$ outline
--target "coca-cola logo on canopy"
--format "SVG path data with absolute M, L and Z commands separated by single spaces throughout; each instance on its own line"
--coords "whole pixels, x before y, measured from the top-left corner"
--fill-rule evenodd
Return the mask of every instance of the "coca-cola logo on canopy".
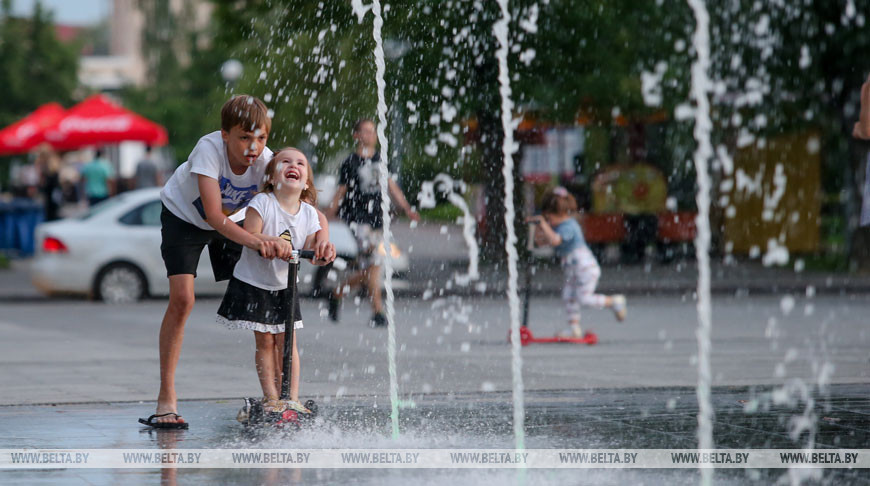
M 39 128 L 36 123 L 25 123 L 17 128 L 14 132 L 3 137 L 3 142 L 8 145 L 13 146 L 21 146 L 25 141 L 33 136 L 38 132 Z
M 82 117 L 73 115 L 63 119 L 58 126 L 57 131 L 51 131 L 47 134 L 47 138 L 51 140 L 60 140 L 64 138 L 67 133 L 76 132 L 125 132 L 129 130 L 133 123 L 132 117 L 125 115 L 116 115 L 92 118 L 88 117 Z

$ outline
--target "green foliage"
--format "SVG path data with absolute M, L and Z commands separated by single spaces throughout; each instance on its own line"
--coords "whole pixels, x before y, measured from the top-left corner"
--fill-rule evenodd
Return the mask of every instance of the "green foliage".
M 503 206 L 501 102 L 493 27 L 502 15 L 496 3 L 468 0 L 424 1 L 402 0 L 385 4 L 383 32 L 386 55 L 386 98 L 390 107 L 388 126 L 391 150 L 387 154 L 412 202 L 421 183 L 441 173 L 485 185 L 489 207 L 487 227 L 491 229 L 493 248 L 501 245 L 504 221 L 498 210 Z M 322 2 L 318 0 L 250 1 L 215 0 L 218 42 L 227 46 L 247 67 L 238 89 L 263 98 L 276 112 L 271 140 L 308 148 L 313 160 L 333 160 L 351 146 L 350 127 L 358 117 L 376 115 L 377 88 L 374 82 L 374 46 L 371 12 L 359 20 L 349 2 Z M 643 115 L 654 110 L 643 106 L 639 86 L 640 70 L 653 67 L 660 51 L 669 49 L 676 36 L 684 35 L 685 8 L 666 11 L 649 2 L 591 0 L 543 3 L 527 0 L 513 0 L 509 61 L 517 111 L 536 110 L 547 120 L 572 123 L 581 107 L 595 114 L 597 123 L 609 126 L 614 107 L 620 107 L 622 114 Z M 673 80 L 686 75 L 688 60 L 674 63 L 668 72 Z M 477 141 L 469 147 L 465 141 L 469 135 Z M 517 191 L 515 204 L 521 205 L 521 191 Z M 514 180 L 519 183 L 517 159 Z
M 215 0 L 216 43 L 226 45 L 247 67 L 238 89 L 268 99 L 276 114 L 273 136 L 288 144 L 310 143 L 319 158 L 330 159 L 350 145 L 349 128 L 358 117 L 376 114 L 371 12 L 360 23 L 348 2 Z M 651 68 L 679 37 L 686 38 L 687 8 L 664 9 L 650 2 L 638 4 L 629 0 L 605 1 L 546 2 L 512 1 L 513 17 L 510 27 L 512 49 L 510 61 L 518 110 L 543 110 L 545 120 L 573 122 L 580 108 L 592 109 L 608 125 L 615 106 L 624 114 L 645 114 L 654 110 L 645 106 L 640 95 L 640 70 Z M 452 1 L 392 1 L 384 14 L 387 96 L 391 108 L 389 133 L 402 129 L 402 152 L 388 154 L 416 179 L 425 180 L 439 170 L 458 175 L 471 159 L 460 154 L 468 126 L 463 122 L 498 113 L 500 106 L 493 26 L 500 16 L 496 2 Z M 669 66 L 668 75 L 672 80 L 686 77 L 688 59 Z M 501 143 L 498 133 L 481 133 L 484 146 Z M 538 31 L 525 26 L 536 16 Z M 685 92 L 685 83 L 678 83 L 673 90 Z M 668 97 L 669 108 L 676 98 Z
M 354 121 L 361 117 L 374 117 L 376 113 L 376 95 L 371 58 L 373 46 L 370 27 L 357 25 L 348 4 L 333 2 L 248 2 L 216 1 L 215 21 L 220 27 L 217 41 L 229 43 L 231 56 L 243 62 L 245 72 L 235 91 L 255 95 L 264 100 L 275 113 L 270 141 L 273 146 L 293 145 L 308 151 L 313 162 L 332 161 L 345 153 L 352 144 L 351 131 Z
M 297 145 L 333 169 L 351 146 L 351 126 L 360 116 L 374 117 L 377 111 L 371 11 L 360 21 L 348 1 L 296 0 L 212 0 L 216 10 L 210 32 L 189 33 L 182 21 L 165 20 L 167 0 L 142 0 L 154 26 L 149 45 L 153 87 L 127 93 L 128 102 L 147 116 L 165 124 L 182 160 L 199 136 L 217 127 L 217 110 L 230 93 L 222 88 L 218 69 L 224 60 L 235 57 L 244 63 L 244 76 L 231 91 L 252 94 L 264 99 L 275 113 L 270 145 Z M 544 122 L 571 124 L 580 116 L 588 120 L 587 168 L 603 167 L 626 157 L 616 116 L 641 124 L 650 116 L 664 114 L 665 121 L 653 129 L 659 148 L 648 159 L 663 170 L 681 208 L 692 208 L 694 189 L 692 121 L 677 121 L 671 116 L 679 105 L 688 109 L 695 20 L 684 0 L 641 2 L 634 0 L 512 0 L 510 71 L 516 112 L 532 112 Z M 761 139 L 795 130 L 818 129 L 823 135 L 823 179 L 826 192 L 839 192 L 851 179 L 849 125 L 856 115 L 858 88 L 864 76 L 859 60 L 870 45 L 870 33 L 864 25 L 870 0 L 854 0 L 856 15 L 848 16 L 850 0 L 787 2 L 708 2 L 711 18 L 714 142 L 733 151 L 739 137 Z M 486 184 L 491 209 L 503 206 L 501 109 L 493 27 L 500 15 L 496 2 L 475 0 L 395 0 L 384 4 L 389 151 L 387 155 L 412 203 L 420 183 L 444 172 L 466 181 Z M 642 94 L 644 73 L 658 73 L 660 102 L 649 104 Z M 182 67 L 175 53 L 192 52 L 190 67 Z M 212 40 L 207 49 L 189 39 L 198 34 Z M 494 212 L 488 226 L 497 225 L 499 215 Z
M 675 53 L 673 47 L 676 42 L 688 43 L 686 27 L 694 25 L 684 2 L 670 1 L 666 8 L 655 2 L 640 2 L 629 0 L 552 1 L 540 11 L 537 33 L 527 36 L 525 44 L 534 51 L 534 58 L 525 69 L 523 63 L 516 63 L 521 75 L 519 84 L 526 97 L 544 110 L 550 120 L 572 123 L 580 110 L 592 115 L 595 122 L 605 125 L 610 123 L 614 108 L 629 118 L 638 118 L 661 109 L 669 110 L 686 98 L 689 60 L 684 53 Z M 652 71 L 656 63 L 666 62 L 663 103 L 661 108 L 645 106 L 641 94 L 641 71 Z
M 209 30 L 198 32 L 180 19 L 192 16 L 190 12 L 173 13 L 169 6 L 169 0 L 140 0 L 139 5 L 145 17 L 143 36 L 143 55 L 147 62 L 149 82 L 141 88 L 133 87 L 126 88 L 121 94 L 127 107 L 167 127 L 176 161 L 183 162 L 201 136 L 220 128 L 219 110 L 229 94 L 224 91 L 220 71 L 221 64 L 228 59 L 227 51 L 220 45 L 209 40 L 216 34 Z
M 455 224 L 459 218 L 463 217 L 464 215 L 461 209 L 449 203 L 443 203 L 431 209 L 422 209 L 419 213 L 422 219 L 426 221 L 444 222 L 445 223 Z
M 55 101 L 67 106 L 71 104 L 73 93 L 77 85 L 77 70 L 78 62 L 77 45 L 64 45 L 56 37 L 51 15 L 37 1 L 32 18 L 26 19 L 11 17 L 12 0 L 4 0 L 0 6 L 0 84 L 3 88 L 3 95 L 0 99 L 0 126 L 5 126 L 18 120 L 44 103 Z

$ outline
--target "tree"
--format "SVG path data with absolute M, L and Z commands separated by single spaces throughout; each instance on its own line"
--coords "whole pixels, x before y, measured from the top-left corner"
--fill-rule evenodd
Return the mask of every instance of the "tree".
M 497 261 L 503 254 L 504 226 L 500 102 L 497 78 L 496 43 L 492 28 L 501 15 L 495 2 L 452 0 L 440 2 L 393 1 L 384 12 L 387 50 L 387 98 L 391 105 L 391 129 L 400 128 L 402 151 L 389 154 L 391 160 L 401 159 L 402 178 L 412 197 L 420 183 L 442 171 L 485 185 L 487 206 L 485 253 Z M 371 14 L 358 19 L 349 4 L 312 1 L 216 1 L 219 42 L 232 47 L 249 67 L 242 89 L 267 98 L 277 114 L 273 134 L 293 144 L 311 140 L 317 159 L 332 160 L 349 145 L 350 124 L 361 115 L 374 115 L 376 99 Z M 683 35 L 687 30 L 678 18 L 656 6 L 627 1 L 607 2 L 600 0 L 543 3 L 513 0 L 512 8 L 510 65 L 514 97 L 520 111 L 534 105 L 552 121 L 573 121 L 581 107 L 599 112 L 598 123 L 610 125 L 613 106 L 620 106 L 624 113 L 649 113 L 639 94 L 640 69 L 655 64 L 656 56 L 673 42 L 673 32 Z M 464 146 L 471 126 L 476 126 L 476 151 Z M 520 154 L 515 154 L 515 186 L 520 189 Z M 521 190 L 516 190 L 515 208 L 523 208 Z M 523 228 L 521 210 L 517 216 L 517 230 Z M 682 73 L 674 67 L 674 78 Z
M 33 16 L 28 19 L 12 17 L 12 0 L 1 0 L 0 5 L 0 84 L 3 88 L 3 95 L 0 99 L 0 127 L 14 123 L 45 103 L 54 101 L 70 106 L 77 83 L 78 51 L 76 43 L 69 45 L 61 43 L 56 37 L 50 13 L 43 9 L 40 1 L 35 4 Z M 0 159 L 3 169 L 0 173 L 0 182 L 4 183 L 8 177 L 8 164 L 11 159 Z
M 56 38 L 51 14 L 43 9 L 40 1 L 35 4 L 33 16 L 29 19 L 11 17 L 12 0 L 3 0 L 0 4 L 0 82 L 5 92 L 0 102 L 0 125 L 4 126 L 14 122 L 43 104 L 52 101 L 68 105 L 71 101 L 77 82 L 78 56 L 76 46 L 63 44 Z
M 512 0 L 510 65 L 514 98 L 520 111 L 533 111 L 542 119 L 555 123 L 573 123 L 581 113 L 591 120 L 591 127 L 614 139 L 615 119 L 641 120 L 657 112 L 668 117 L 664 169 L 673 187 L 682 187 L 690 205 L 693 185 L 691 122 L 676 120 L 670 115 L 688 100 L 694 18 L 684 1 L 578 0 L 550 1 Z M 714 90 L 713 94 L 716 143 L 733 150 L 737 134 L 747 133 L 759 139 L 794 129 L 816 128 L 825 132 L 825 188 L 829 193 L 851 185 L 843 160 L 849 160 L 850 143 L 846 139 L 862 75 L 854 62 L 870 43 L 861 14 L 870 0 L 790 3 L 738 0 L 710 5 Z M 390 161 L 401 161 L 401 176 L 413 199 L 415 185 L 442 170 L 485 185 L 490 209 L 487 224 L 492 232 L 486 247 L 497 260 L 502 244 L 501 130 L 493 26 L 499 15 L 495 2 L 460 0 L 429 2 L 398 0 L 384 3 L 384 37 L 391 52 L 386 61 L 391 133 L 402 132 L 402 144 L 391 142 Z M 376 114 L 371 13 L 359 19 L 348 2 L 324 2 L 317 0 L 215 0 L 215 43 L 245 63 L 245 77 L 236 88 L 264 98 L 275 111 L 273 141 L 310 147 L 316 161 L 335 161 L 350 144 L 350 126 L 357 117 Z M 645 100 L 643 79 L 652 72 L 658 79 L 659 102 Z M 464 142 L 475 125 L 477 142 L 471 150 Z
M 216 34 L 210 30 L 200 31 L 179 19 L 191 18 L 190 5 L 185 3 L 181 12 L 172 9 L 170 0 L 140 0 L 139 5 L 144 17 L 144 27 L 142 36 L 143 54 L 147 67 L 147 83 L 141 87 L 128 87 L 120 93 L 124 101 L 131 109 L 163 125 L 167 128 L 176 160 L 184 162 L 200 137 L 219 128 L 219 110 L 228 95 L 221 87 L 220 66 L 227 58 L 226 51 L 221 44 L 212 41 Z

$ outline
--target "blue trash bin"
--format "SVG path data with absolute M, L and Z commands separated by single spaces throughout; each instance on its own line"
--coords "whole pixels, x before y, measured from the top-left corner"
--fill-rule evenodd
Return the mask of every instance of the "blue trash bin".
M 15 243 L 14 248 L 18 250 L 21 256 L 30 256 L 34 254 L 35 246 L 34 235 L 36 226 L 43 220 L 43 205 L 29 199 L 22 198 L 13 200 L 13 207 Z
M 10 203 L 0 201 L 0 250 L 10 250 L 14 248 L 15 236 L 15 228 L 13 210 L 13 205 Z

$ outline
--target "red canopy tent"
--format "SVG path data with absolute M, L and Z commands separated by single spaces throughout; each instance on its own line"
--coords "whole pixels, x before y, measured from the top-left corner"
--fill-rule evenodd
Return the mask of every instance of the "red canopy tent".
M 42 134 L 46 128 L 56 123 L 64 116 L 65 110 L 57 103 L 48 103 L 40 107 L 21 120 L 5 128 L 0 131 L 0 155 L 8 155 L 28 152 L 39 144 L 42 140 Z
M 168 137 L 165 128 L 117 105 L 104 95 L 93 95 L 68 110 L 63 118 L 45 129 L 41 138 L 58 150 L 75 150 L 86 146 L 116 143 L 124 141 L 139 141 L 154 145 L 163 145 L 167 143 Z

